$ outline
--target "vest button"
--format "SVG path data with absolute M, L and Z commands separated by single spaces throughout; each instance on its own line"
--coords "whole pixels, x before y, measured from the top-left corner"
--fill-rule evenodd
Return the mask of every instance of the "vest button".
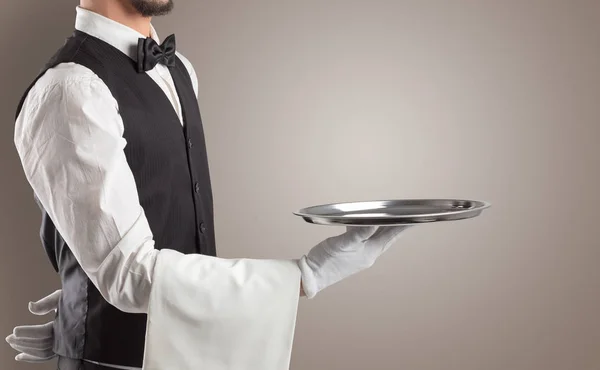
M 206 227 L 204 223 L 202 223 L 200 224 L 200 228 L 199 228 L 201 233 L 204 234 L 206 231 Z
M 193 147 L 193 143 L 191 139 L 188 139 L 187 144 L 188 144 L 188 148 L 192 148 Z
M 200 192 L 200 185 L 197 181 L 194 186 L 195 192 L 198 193 Z

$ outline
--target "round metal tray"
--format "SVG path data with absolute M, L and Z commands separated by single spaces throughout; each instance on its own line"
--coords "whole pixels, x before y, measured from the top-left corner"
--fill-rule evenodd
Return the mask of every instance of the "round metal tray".
M 480 215 L 483 210 L 491 206 L 489 202 L 470 200 L 448 199 L 406 199 L 402 200 L 390 200 L 368 201 L 326 204 L 304 208 L 294 213 L 310 223 L 324 225 L 350 225 L 359 226 L 404 225 L 468 219 Z

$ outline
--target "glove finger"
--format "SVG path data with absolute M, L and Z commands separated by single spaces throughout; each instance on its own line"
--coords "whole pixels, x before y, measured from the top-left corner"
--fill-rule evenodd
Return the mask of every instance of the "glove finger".
M 42 338 L 49 337 L 53 336 L 53 322 L 49 322 L 41 325 L 28 325 L 18 326 L 13 329 L 13 334 L 18 337 L 38 338 Z
M 375 245 L 379 245 L 386 249 L 396 241 L 403 233 L 409 226 L 383 226 L 378 229 L 369 240 L 369 242 Z
M 19 353 L 15 358 L 15 360 L 21 362 L 36 363 L 40 363 L 48 361 L 57 356 L 53 353 L 51 356 L 43 358 L 27 354 L 28 353 Z
M 26 354 L 40 358 L 47 358 L 53 355 L 55 354 L 53 353 L 52 348 L 44 349 L 45 350 L 27 348 L 14 345 L 11 345 L 12 348 L 19 352 L 26 353 Z
M 4 340 L 11 345 L 16 345 L 20 347 L 24 347 L 36 349 L 45 349 L 49 347 L 52 347 L 53 343 L 53 337 L 41 338 L 28 338 L 18 337 L 13 334 L 11 334 Z
M 345 241 L 349 243 L 353 242 L 362 241 L 369 239 L 373 234 L 377 232 L 378 227 L 374 226 L 347 226 L 347 230 L 346 234 L 347 238 L 349 238 Z
M 59 301 L 61 296 L 62 290 L 57 290 L 49 295 L 35 302 L 29 302 L 28 308 L 31 313 L 37 315 L 45 315 L 57 309 Z

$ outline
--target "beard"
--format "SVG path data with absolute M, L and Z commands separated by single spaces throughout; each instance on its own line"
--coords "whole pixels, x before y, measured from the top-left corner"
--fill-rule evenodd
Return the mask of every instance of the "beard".
M 171 12 L 174 6 L 173 0 L 127 0 L 133 7 L 138 13 L 145 17 L 149 17 L 165 15 Z

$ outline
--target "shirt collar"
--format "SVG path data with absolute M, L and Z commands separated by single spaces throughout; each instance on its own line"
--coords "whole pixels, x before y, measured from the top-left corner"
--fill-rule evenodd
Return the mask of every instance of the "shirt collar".
M 113 46 L 135 61 L 137 60 L 137 47 L 139 38 L 147 38 L 143 34 L 129 27 L 96 13 L 78 6 L 76 9 L 77 15 L 76 14 L 75 28 L 80 31 L 97 38 Z M 160 41 L 154 27 L 150 24 L 150 37 L 160 44 Z

